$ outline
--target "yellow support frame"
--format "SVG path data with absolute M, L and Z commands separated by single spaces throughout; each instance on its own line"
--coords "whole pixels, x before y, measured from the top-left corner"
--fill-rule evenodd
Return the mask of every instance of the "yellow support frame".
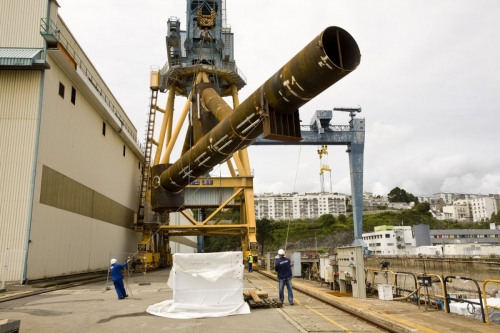
M 242 251 L 250 250 L 251 242 L 255 251 L 256 245 L 256 223 L 255 219 L 253 181 L 247 149 L 243 149 L 233 153 L 230 159 L 226 161 L 231 176 L 220 179 L 210 178 L 214 185 L 202 185 L 206 187 L 229 187 L 234 189 L 233 194 L 217 207 L 214 212 L 203 221 L 197 221 L 186 211 L 180 211 L 192 225 L 179 226 L 173 225 L 163 225 L 158 228 L 170 236 L 215 235 L 241 235 Z M 179 116 L 177 124 L 173 127 L 173 119 L 175 94 L 179 90 L 174 86 L 169 89 L 165 110 L 155 107 L 159 112 L 163 112 L 163 119 L 158 139 L 156 143 L 156 150 L 153 165 L 170 163 L 172 151 L 178 139 L 181 128 L 185 122 L 191 105 L 192 94 L 190 93 Z M 218 217 L 214 223 L 208 224 L 218 213 L 228 214 L 231 209 L 240 207 L 240 223 L 228 225 L 220 223 L 223 217 Z M 237 85 L 232 83 L 230 89 L 234 109 L 239 105 L 239 99 Z M 208 73 L 203 71 L 197 73 L 195 83 L 209 82 Z M 196 185 L 190 185 L 187 187 L 196 187 Z M 234 200 L 235 204 L 229 205 Z M 208 208 L 202 206 L 196 208 Z

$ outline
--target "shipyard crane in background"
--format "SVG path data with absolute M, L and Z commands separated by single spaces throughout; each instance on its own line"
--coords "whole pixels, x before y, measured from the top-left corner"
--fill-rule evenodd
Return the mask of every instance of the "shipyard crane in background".
M 234 57 L 234 35 L 226 24 L 225 0 L 187 0 L 186 30 L 181 30 L 179 18 L 171 17 L 168 21 L 168 34 L 166 38 L 167 60 L 164 68 L 151 71 L 151 102 L 147 127 L 145 157 L 137 218 L 135 228 L 144 235 L 138 249 L 148 269 L 170 263 L 169 241 L 172 237 L 230 235 L 240 237 L 245 259 L 249 253 L 257 257 L 256 225 L 254 209 L 253 177 L 246 148 L 257 140 L 290 143 L 299 143 L 302 139 L 300 125 L 299 108 L 336 82 L 357 68 L 360 62 L 360 52 L 356 42 L 349 33 L 341 28 L 333 26 L 325 29 L 245 100 L 240 104 L 238 93 L 246 84 L 246 78 L 237 66 Z M 169 218 L 170 212 L 181 212 L 192 225 L 171 225 Z M 211 177 L 210 172 L 221 163 L 226 163 L 231 177 Z M 186 101 L 176 124 L 174 124 L 174 101 L 177 96 L 184 97 Z M 224 222 L 223 217 L 232 210 L 239 210 L 240 222 L 235 224 Z M 165 109 L 157 105 L 158 92 L 168 93 Z M 157 113 L 163 114 L 160 130 L 156 139 L 154 131 Z M 175 144 L 182 145 L 182 155 L 176 159 L 171 156 Z M 188 129 L 183 139 L 179 137 L 181 128 L 186 123 Z M 228 105 L 222 97 L 231 97 L 233 106 Z M 191 209 L 198 209 L 198 216 L 191 215 Z M 208 217 L 206 213 L 208 207 L 214 210 Z
M 320 162 L 320 185 L 321 193 L 325 193 L 325 185 L 324 172 L 328 172 L 330 176 L 330 192 L 332 192 L 331 172 L 331 168 L 329 167 L 328 158 L 328 146 L 326 145 L 322 145 L 317 151 L 319 156 Z M 325 159 L 322 158 L 325 157 Z

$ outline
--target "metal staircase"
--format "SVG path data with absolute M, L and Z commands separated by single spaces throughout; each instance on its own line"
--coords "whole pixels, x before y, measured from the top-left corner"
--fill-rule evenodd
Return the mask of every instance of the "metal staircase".
M 141 183 L 138 215 L 137 224 L 142 225 L 144 221 L 145 213 L 145 205 L 146 193 L 148 188 L 150 173 L 152 151 L 152 147 L 154 143 L 154 139 L 153 138 L 156 114 L 158 91 L 157 89 L 151 89 L 150 106 L 148 120 L 146 127 L 146 139 L 145 152 L 144 154 L 145 160 L 142 172 L 142 176 Z

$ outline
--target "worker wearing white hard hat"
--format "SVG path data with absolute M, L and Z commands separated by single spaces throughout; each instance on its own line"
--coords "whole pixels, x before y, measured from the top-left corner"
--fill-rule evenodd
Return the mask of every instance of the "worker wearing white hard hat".
M 284 286 L 286 285 L 287 289 L 289 305 L 294 305 L 293 297 L 292 284 L 292 276 L 291 263 L 290 259 L 284 257 L 285 252 L 282 248 L 278 252 L 279 258 L 275 262 L 275 271 L 277 272 L 279 283 L 279 298 L 282 304 L 284 300 Z
M 128 263 L 130 260 L 129 258 L 125 263 L 121 264 L 117 264 L 117 260 L 112 258 L 110 262 L 111 266 L 110 268 L 111 276 L 117 295 L 120 300 L 125 298 L 128 297 L 123 282 L 123 276 L 121 270 L 122 268 L 127 267 Z

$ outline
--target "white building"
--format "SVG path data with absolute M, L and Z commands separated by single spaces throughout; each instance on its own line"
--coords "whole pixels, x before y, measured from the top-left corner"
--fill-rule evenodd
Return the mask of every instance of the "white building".
M 491 218 L 492 213 L 499 211 L 498 210 L 496 199 L 492 197 L 483 197 L 470 200 L 470 206 L 472 214 L 472 218 L 474 222 L 479 222 Z
M 497 256 L 500 255 L 500 246 L 498 245 L 485 244 L 473 243 L 458 243 L 456 244 L 447 244 L 443 246 L 443 254 L 446 256 L 489 256 L 493 255 Z
M 433 245 L 446 244 L 471 243 L 475 243 L 500 244 L 500 229 L 492 228 L 496 225 L 494 223 L 490 224 L 490 229 L 440 229 L 430 230 L 431 244 Z
M 448 206 L 444 206 L 442 209 L 445 216 L 448 219 L 465 222 L 472 222 L 472 215 L 469 203 L 469 200 L 458 200 L 452 203 L 454 204 Z
M 8 257 L 6 281 L 23 281 L 109 269 L 109 253 L 134 253 L 142 235 L 133 230 L 134 214 L 137 211 L 143 154 L 136 137 L 136 130 L 116 99 L 58 14 L 59 4 L 54 0 L 18 0 L 0 2 L 0 156 L 1 166 L 0 207 L 0 259 Z
M 432 197 L 426 196 L 418 196 L 417 198 L 419 202 L 419 203 L 423 203 L 426 202 L 430 204 L 431 202 Z
M 265 194 L 256 194 L 254 198 L 255 212 L 256 219 L 260 219 L 264 218 L 277 220 L 292 219 L 319 218 L 321 215 L 330 214 L 336 216 L 346 213 L 346 196 L 343 194 L 319 193 L 308 193 L 301 195 L 296 193 L 290 194 L 278 194 L 269 193 Z
M 388 209 L 401 210 L 406 210 L 411 209 L 412 205 L 413 207 L 412 203 L 400 202 L 388 202 L 387 207 Z
M 442 192 L 433 194 L 433 199 L 439 199 L 439 198 L 443 199 L 443 200 L 446 205 L 452 205 L 453 203 L 457 198 L 457 194 L 453 193 L 445 192 L 447 193 Z
M 369 210 L 370 208 L 375 210 L 382 206 L 387 207 L 389 203 L 387 197 L 385 196 L 381 196 L 375 197 L 369 192 L 364 192 L 363 195 L 363 205 L 364 209 Z
M 374 227 L 374 232 L 368 233 L 363 233 L 362 238 L 367 245 L 370 252 L 374 255 L 410 255 L 415 247 L 416 245 L 416 240 L 411 226 L 382 226 Z

